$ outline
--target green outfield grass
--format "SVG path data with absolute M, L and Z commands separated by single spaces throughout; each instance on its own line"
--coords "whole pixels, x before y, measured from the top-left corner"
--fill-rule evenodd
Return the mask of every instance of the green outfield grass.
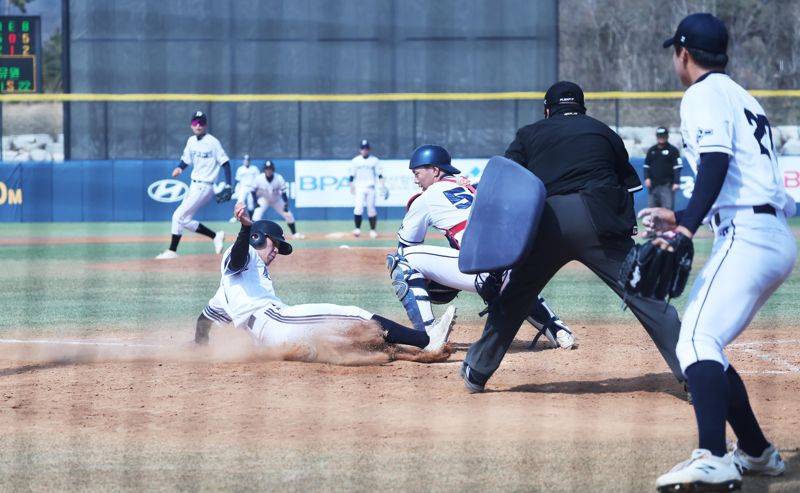
M 0 231 L 0 239 L 90 237 L 161 236 L 163 241 L 136 243 L 131 242 L 83 244 L 0 245 L 0 296 L 3 316 L 0 320 L 0 331 L 8 332 L 21 330 L 29 334 L 122 331 L 146 331 L 155 328 L 174 327 L 179 334 L 192 329 L 196 316 L 214 293 L 219 279 L 215 273 L 187 270 L 183 272 L 132 272 L 97 268 L 97 264 L 149 259 L 165 248 L 169 235 L 169 223 L 37 223 L 33 224 L 6 224 Z M 330 271 L 301 276 L 277 273 L 275 279 L 279 295 L 289 304 L 319 301 L 354 305 L 401 320 L 405 319 L 404 311 L 394 296 L 383 265 L 375 265 L 374 274 L 359 275 L 349 272 L 347 264 L 330 265 Z M 596 323 L 616 324 L 634 320 L 630 312 L 622 310 L 620 300 L 585 269 L 566 269 L 559 272 L 543 293 L 549 303 L 564 319 L 578 327 Z M 800 272 L 795 272 L 770 300 L 753 323 L 754 328 L 768 328 L 776 325 L 791 326 L 800 315 Z M 384 248 L 389 252 L 397 246 L 393 236 L 397 221 L 383 221 L 379 228 L 382 240 L 354 242 L 349 235 L 339 239 L 293 242 L 298 249 L 337 248 L 343 244 Z M 350 221 L 305 221 L 298 224 L 304 233 L 348 232 L 353 227 Z M 456 300 L 463 321 L 475 321 L 484 304 L 473 294 L 462 294 Z M 697 257 L 692 274 L 698 273 L 711 248 L 711 238 L 696 239 Z M 210 253 L 210 242 L 185 241 L 179 249 L 182 255 Z M 214 229 L 224 229 L 231 240 L 238 229 L 236 223 L 208 223 Z M 687 299 L 685 294 L 674 303 L 681 312 Z M 795 230 L 800 226 L 800 220 L 792 219 Z M 292 257 L 280 258 L 280 262 L 293 261 Z M 445 245 L 444 240 L 435 240 L 435 244 Z

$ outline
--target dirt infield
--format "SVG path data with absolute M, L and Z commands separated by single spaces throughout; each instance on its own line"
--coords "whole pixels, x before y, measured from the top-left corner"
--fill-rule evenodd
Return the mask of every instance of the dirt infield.
M 635 324 L 574 326 L 579 340 L 577 350 L 526 349 L 532 330 L 525 326 L 484 395 L 468 395 L 456 373 L 470 342 L 479 336 L 483 326 L 473 320 L 457 324 L 451 339 L 455 351 L 447 362 L 428 365 L 404 362 L 359 367 L 277 361 L 253 348 L 247 335 L 232 328 L 214 329 L 208 349 L 186 344 L 187 333 L 166 326 L 144 335 L 90 339 L 63 334 L 32 340 L 0 338 L 0 465 L 4 473 L 2 491 L 84 490 L 193 491 L 428 491 L 499 490 L 555 492 L 652 492 L 655 477 L 687 456 L 696 443 L 693 410 L 643 330 Z M 745 491 L 800 492 L 800 338 L 793 329 L 747 331 L 730 349 L 729 356 L 747 383 L 755 409 L 771 439 L 784 451 L 790 470 L 784 478 L 747 480 Z M 297 249 L 291 262 L 277 262 L 274 270 L 292 273 L 322 272 L 344 262 L 357 274 L 383 273 L 384 248 L 361 247 L 337 249 Z M 94 268 L 139 271 L 217 271 L 219 255 L 194 255 L 170 261 L 149 260 L 93 264 Z

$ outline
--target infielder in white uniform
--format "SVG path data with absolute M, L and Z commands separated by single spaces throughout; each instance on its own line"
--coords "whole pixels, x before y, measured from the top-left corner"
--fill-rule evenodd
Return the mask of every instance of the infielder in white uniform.
M 253 191 L 255 189 L 254 182 L 260 173 L 257 167 L 251 165 L 250 155 L 244 155 L 243 164 L 237 170 L 235 176 L 237 182 L 233 197 L 239 202 L 244 203 L 249 214 L 252 216 L 255 208 L 255 201 Z M 235 222 L 237 218 L 231 218 L 231 222 Z
M 447 150 L 437 145 L 424 145 L 415 150 L 410 160 L 409 167 L 422 191 L 409 200 L 406 214 L 397 233 L 399 244 L 397 254 L 387 256 L 387 264 L 396 294 L 404 306 L 416 330 L 423 330 L 434 321 L 431 303 L 449 302 L 460 291 L 477 292 L 476 284 L 484 281 L 483 276 L 462 273 L 458 266 L 460 244 L 474 199 L 475 190 L 469 183 L 466 177 L 455 177 L 461 172 L 451 165 L 451 158 Z M 546 336 L 552 347 L 571 348 L 574 344 L 574 337 L 570 330 L 546 305 L 543 298 L 539 297 L 527 320 Z M 423 245 L 426 233 L 430 226 L 443 232 L 452 248 Z
M 207 116 L 201 111 L 196 111 L 192 118 L 191 128 L 194 135 L 188 139 L 179 164 L 172 172 L 172 177 L 178 177 L 189 165 L 193 166 L 190 186 L 180 205 L 174 212 L 172 218 L 172 236 L 169 248 L 157 256 L 156 259 L 173 259 L 178 257 L 177 250 L 184 228 L 206 236 L 213 240 L 215 253 L 221 253 L 223 247 L 224 231 L 214 232 L 198 221 L 193 219 L 193 215 L 214 196 L 214 186 L 221 166 L 225 174 L 225 187 L 230 189 L 231 177 L 229 159 L 219 141 L 212 135 L 206 132 Z
M 388 198 L 389 194 L 378 158 L 370 155 L 370 143 L 366 140 L 362 140 L 360 146 L 360 154 L 352 159 L 350 173 L 350 191 L 355 197 L 354 218 L 355 228 L 352 232 L 356 237 L 360 237 L 363 211 L 366 205 L 370 229 L 370 238 L 376 238 L 377 212 L 375 205 L 376 199 L 376 183 L 380 185 L 379 192 L 384 199 Z
M 794 213 L 794 202 L 784 191 L 782 171 L 777 161 L 768 120 L 762 107 L 751 95 L 724 73 L 728 36 L 724 23 L 710 14 L 692 14 L 681 22 L 674 36 L 663 43 L 665 48 L 674 45 L 673 62 L 677 77 L 687 88 L 680 106 L 681 128 L 687 160 L 696 174 L 696 184 L 687 208 L 677 214 L 663 208 L 648 208 L 639 212 L 649 230 L 674 231 L 691 239 L 702 221 L 709 224 L 715 236 L 711 255 L 693 285 L 682 321 L 677 356 L 690 388 L 699 434 L 699 445 L 690 458 L 657 479 L 657 489 L 662 492 L 689 491 L 731 491 L 741 486 L 741 474 L 780 475 L 786 468 L 776 447 L 767 441 L 751 408 L 745 386 L 723 351 L 748 325 L 763 304 L 791 273 L 796 257 L 796 244 L 786 218 Z M 725 435 L 727 420 L 739 442 L 733 452 L 727 453 Z M 655 239 L 656 244 L 666 247 L 663 239 Z
M 256 198 L 257 206 L 253 215 L 253 220 L 257 221 L 260 220 L 269 208 L 273 209 L 286 221 L 294 239 L 303 239 L 305 236 L 297 232 L 294 215 L 289 211 L 288 186 L 283 176 L 279 174 L 275 173 L 275 165 L 271 160 L 267 160 L 264 165 L 263 174 L 259 174 L 255 179 L 252 186 Z
M 277 297 L 268 269 L 278 254 L 290 255 L 293 247 L 285 241 L 282 229 L 273 221 L 260 221 L 252 222 L 243 204 L 237 203 L 233 212 L 242 225 L 236 241 L 222 256 L 220 288 L 197 320 L 195 341 L 200 344 L 206 343 L 212 322 L 231 322 L 237 327 L 247 330 L 258 344 L 270 348 L 291 350 L 298 347 L 304 348 L 301 359 L 311 361 L 316 358 L 318 345 L 348 346 L 366 341 L 414 346 L 430 353 L 442 353 L 444 359 L 450 354 L 444 348 L 455 318 L 455 307 L 450 307 L 443 316 L 425 332 L 416 331 L 357 307 L 318 303 L 288 306 Z M 355 328 L 367 326 L 371 332 L 365 340 L 365 332 L 354 332 Z

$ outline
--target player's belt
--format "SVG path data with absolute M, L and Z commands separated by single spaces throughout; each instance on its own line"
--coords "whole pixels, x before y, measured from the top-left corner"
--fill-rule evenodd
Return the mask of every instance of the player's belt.
M 776 209 L 772 206 L 768 204 L 761 204 L 763 205 L 752 206 L 753 214 L 769 214 L 774 216 L 778 215 Z M 718 210 L 714 215 L 713 220 L 715 226 L 719 226 L 721 222 L 721 216 Z

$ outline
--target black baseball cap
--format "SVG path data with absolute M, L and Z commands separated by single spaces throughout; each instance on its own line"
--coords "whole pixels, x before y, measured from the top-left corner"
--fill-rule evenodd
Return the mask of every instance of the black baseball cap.
M 196 111 L 193 115 L 191 120 L 192 124 L 196 124 L 194 123 L 200 124 L 204 126 L 207 124 L 207 117 L 205 113 L 201 111 Z
M 584 94 L 581 88 L 575 83 L 568 81 L 559 81 L 551 86 L 545 94 L 544 105 L 547 108 L 563 104 L 573 104 L 578 105 L 585 111 L 584 102 Z
M 722 21 L 718 18 L 709 13 L 694 13 L 684 18 L 679 24 L 674 36 L 664 41 L 663 46 L 665 48 L 673 45 L 677 45 L 702 50 L 714 54 L 726 54 L 728 41 L 728 32 L 726 27 Z
M 360 145 L 360 149 L 369 149 L 370 147 L 369 141 L 365 139 L 361 141 Z
M 656 130 L 656 134 L 657 136 L 661 136 L 664 135 L 664 136 L 668 135 L 668 129 L 665 127 L 658 127 Z

